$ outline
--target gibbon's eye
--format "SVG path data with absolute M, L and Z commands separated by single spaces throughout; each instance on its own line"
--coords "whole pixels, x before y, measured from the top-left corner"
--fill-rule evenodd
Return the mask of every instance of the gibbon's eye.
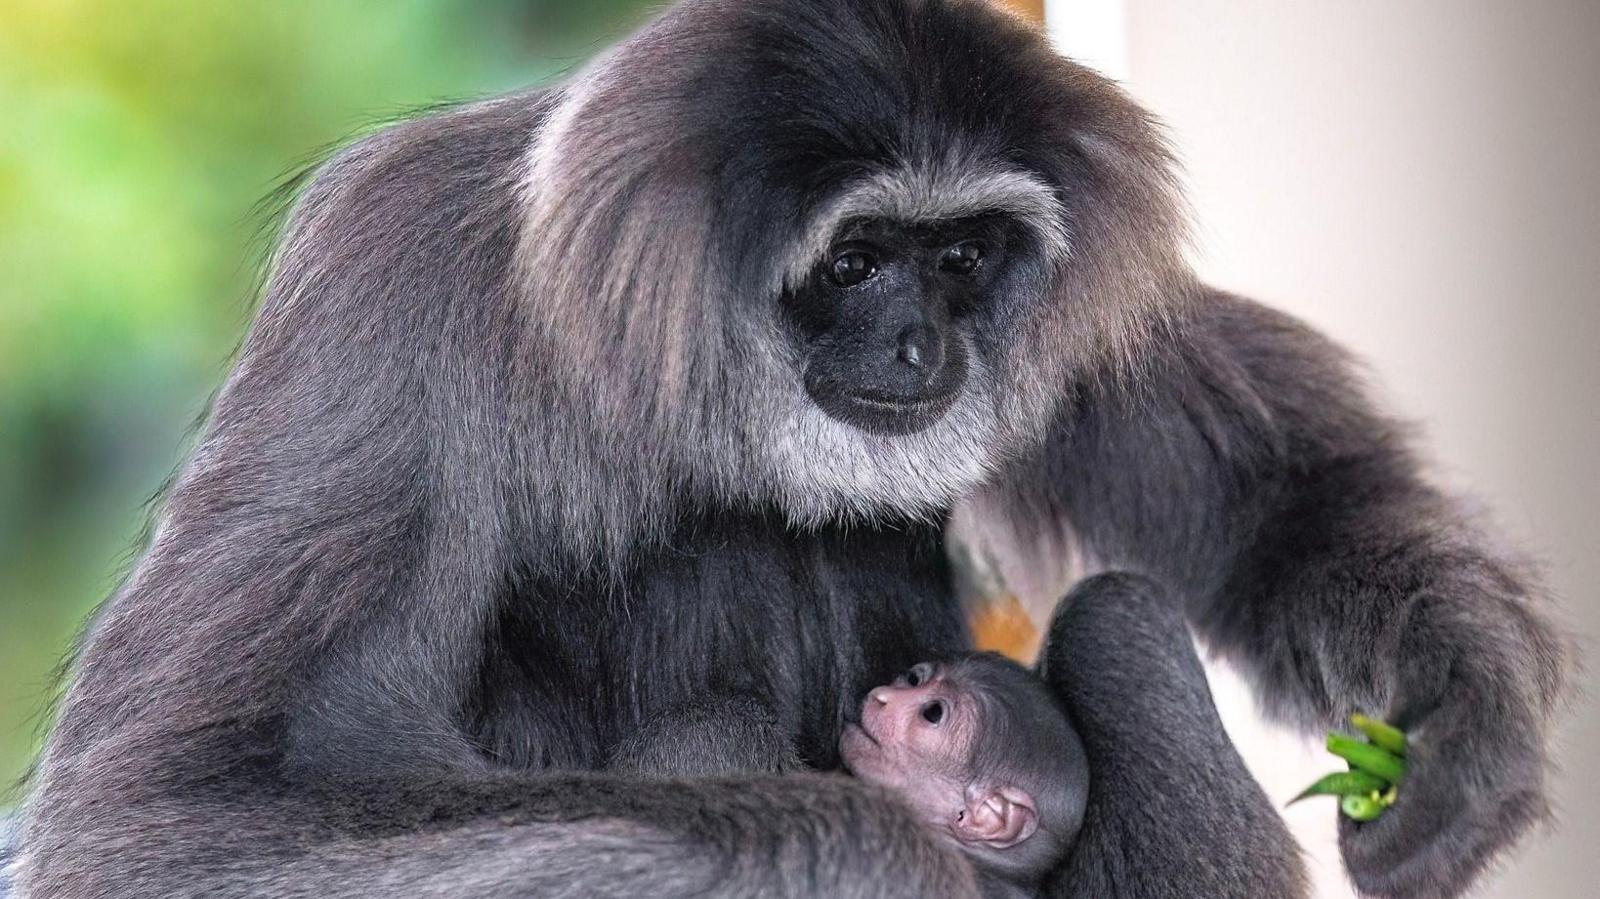
M 830 276 L 837 285 L 848 288 L 856 286 L 876 275 L 878 270 L 876 258 L 862 250 L 850 250 L 835 257 L 830 266 Z
M 940 264 L 941 271 L 958 275 L 969 275 L 976 271 L 985 256 L 985 246 L 979 241 L 965 241 L 946 250 L 941 257 Z
M 901 678 L 908 687 L 918 687 L 925 683 L 930 679 L 931 671 L 927 663 L 917 665 L 912 668 L 905 674 Z
M 924 705 L 921 709 L 921 717 L 930 724 L 937 726 L 942 722 L 945 712 L 945 705 L 943 701 L 939 700 L 935 700 Z

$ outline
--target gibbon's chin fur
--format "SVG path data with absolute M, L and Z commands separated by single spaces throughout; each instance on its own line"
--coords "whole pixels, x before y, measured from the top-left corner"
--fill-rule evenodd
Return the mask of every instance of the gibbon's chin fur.
M 868 519 L 885 514 L 933 518 L 990 478 L 1003 456 L 1004 435 L 983 372 L 976 372 L 946 411 L 930 424 L 911 433 L 877 433 L 832 417 L 800 390 L 779 406 L 769 426 L 761 428 L 755 443 L 767 480 L 778 491 L 781 508 L 799 524 L 814 524 L 835 516 Z

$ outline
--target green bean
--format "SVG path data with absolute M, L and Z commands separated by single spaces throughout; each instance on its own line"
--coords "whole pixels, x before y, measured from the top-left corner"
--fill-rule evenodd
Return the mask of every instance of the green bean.
M 1330 774 L 1319 780 L 1293 799 L 1290 804 L 1315 796 L 1329 795 L 1334 796 L 1365 795 L 1380 793 L 1389 787 L 1389 783 L 1381 778 L 1364 771 L 1349 771 Z
M 1398 784 L 1403 780 L 1406 769 L 1405 761 L 1376 746 L 1334 733 L 1329 733 L 1326 744 L 1328 751 L 1347 760 L 1355 768 L 1377 776 L 1390 784 Z
M 1395 755 L 1403 758 L 1407 755 L 1408 743 L 1406 733 L 1381 721 L 1359 714 L 1353 714 L 1350 718 L 1351 724 L 1366 736 L 1375 745 Z
M 1341 809 L 1346 816 L 1354 820 L 1363 822 L 1372 821 L 1381 815 L 1385 807 L 1376 799 L 1371 796 L 1351 795 L 1343 797 L 1340 804 Z

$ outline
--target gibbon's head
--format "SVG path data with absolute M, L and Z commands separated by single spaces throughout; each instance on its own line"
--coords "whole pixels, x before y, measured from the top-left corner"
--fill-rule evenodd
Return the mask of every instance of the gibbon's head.
M 1150 118 L 1107 79 L 1055 55 L 1041 34 L 982 0 L 687 0 L 568 80 L 529 149 L 519 258 L 539 345 L 551 353 L 581 425 L 631 459 L 618 470 L 735 500 L 778 504 L 793 520 L 937 512 L 983 482 L 1003 460 L 1034 443 L 1077 384 L 1127 371 L 1189 283 L 1168 155 Z

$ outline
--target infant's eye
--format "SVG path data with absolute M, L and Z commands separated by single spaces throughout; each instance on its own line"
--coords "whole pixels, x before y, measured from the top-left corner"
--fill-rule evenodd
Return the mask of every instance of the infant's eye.
M 912 667 L 901 679 L 908 687 L 917 687 L 931 680 L 932 668 L 927 662 Z
M 921 710 L 921 717 L 930 724 L 937 726 L 942 722 L 945 714 L 945 705 L 943 701 L 937 700 L 925 704 Z

